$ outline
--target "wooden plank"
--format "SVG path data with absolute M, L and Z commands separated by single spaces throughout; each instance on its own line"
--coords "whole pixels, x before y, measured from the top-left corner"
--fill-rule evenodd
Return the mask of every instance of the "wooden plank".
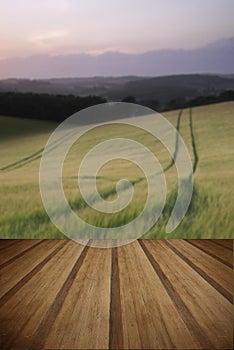
M 72 285 L 66 297 L 61 306 L 61 309 L 51 329 L 47 340 L 44 346 L 45 348 L 56 349 L 62 348 L 69 349 L 107 349 L 109 341 L 109 324 L 110 302 L 110 286 L 111 264 L 111 249 L 103 249 L 89 248 L 88 252 L 77 275 L 74 280 Z
M 184 260 L 215 288 L 231 302 L 232 302 L 233 298 L 233 270 L 205 253 L 199 249 L 187 243 L 186 241 L 174 239 L 175 240 L 170 240 L 164 241 L 172 250 Z
M 224 248 L 223 247 L 216 244 L 209 240 L 193 240 L 186 240 L 191 244 L 192 244 L 218 260 L 230 267 L 233 268 L 233 255 L 232 251 L 229 250 Z
M 3 259 L 3 261 L 0 265 L 0 269 L 4 268 L 5 267 L 10 264 L 11 264 L 16 260 L 18 259 L 29 251 L 36 248 L 36 247 L 44 241 L 40 240 L 35 240 L 35 242 L 34 243 L 32 239 L 30 243 L 31 244 L 26 244 L 29 242 L 24 242 L 26 243 L 24 248 L 17 252 L 17 254 L 12 257 L 7 259 L 8 258 Z
M 121 307 L 120 284 L 119 273 L 118 252 L 118 248 L 112 248 L 112 254 L 111 277 L 111 289 L 110 312 L 110 320 L 109 325 L 110 323 L 109 340 L 109 349 L 123 349 L 123 336 L 122 313 Z
M 59 246 L 64 243 L 62 240 L 46 240 L 41 244 L 39 245 L 35 251 L 31 250 L 21 257 L 14 262 L 14 263 L 7 266 L 0 270 L 0 304 L 1 306 L 3 296 L 6 293 L 18 283 L 40 263 Z
M 19 242 L 23 240 L 17 239 L 1 239 L 0 237 L 0 255 L 1 253 L 1 252 L 7 248 L 12 245 L 14 245 Z
M 123 326 L 123 337 L 124 349 L 169 349 L 173 348 L 184 349 L 193 349 L 201 347 L 198 341 L 192 337 L 173 302 L 168 295 L 158 276 L 155 272 L 138 242 L 137 241 L 129 245 L 118 248 L 120 283 L 121 303 Z
M 233 320 L 233 312 L 231 303 L 226 299 L 185 262 L 179 257 L 162 241 L 154 241 L 144 241 L 144 245 L 145 245 L 157 264 L 157 267 L 169 282 L 169 290 L 176 303 L 176 299 L 178 296 L 187 309 L 191 313 L 198 324 L 203 335 L 205 342 L 208 341 L 211 346 L 202 346 L 205 348 L 232 349 L 233 328 L 232 324 Z M 193 331 L 192 327 L 189 331 Z
M 6 249 L 2 249 L 0 253 L 0 266 L 24 251 L 32 247 L 42 241 L 43 240 L 19 240 L 19 241 L 9 244 L 4 248 Z M 2 246 L 1 244 L 0 247 Z
M 67 241 L 64 247 L 35 275 L 11 298 L 0 307 L 0 317 L 1 329 L 0 344 L 1 348 L 17 348 L 28 349 L 34 338 L 36 332 L 44 317 L 50 308 L 54 301 L 69 273 L 75 263 L 79 257 L 84 247 L 79 245 L 72 241 Z M 56 242 L 54 242 L 55 247 Z
M 233 251 L 233 239 L 216 239 L 212 240 L 212 242 L 222 246 Z
M 142 241 L 114 249 L 97 249 L 81 246 L 72 241 L 50 240 L 43 242 L 32 249 L 29 240 L 13 242 L 18 248 L 16 256 L 13 244 L 7 243 L 9 260 L 5 260 L 6 264 L 0 272 L 0 348 L 28 348 L 32 349 L 53 348 L 86 349 L 137 349 L 161 349 L 176 348 L 180 349 L 209 348 L 232 349 L 232 309 L 229 300 L 231 295 L 232 269 L 219 261 L 223 257 L 216 258 L 194 245 L 182 240 L 158 241 Z M 224 245 L 212 240 L 211 245 L 230 253 Z

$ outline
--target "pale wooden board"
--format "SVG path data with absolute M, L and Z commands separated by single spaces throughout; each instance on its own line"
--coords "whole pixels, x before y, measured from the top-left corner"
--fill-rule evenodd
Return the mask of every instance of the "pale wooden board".
M 171 283 L 176 292 L 180 297 L 191 312 L 193 316 L 199 324 L 204 333 L 204 337 L 212 344 L 214 348 L 221 349 L 232 349 L 233 325 L 233 313 L 232 304 L 225 298 L 186 263 L 174 253 L 171 250 L 163 241 L 154 241 L 144 241 L 144 243 Z
M 230 267 L 233 267 L 233 253 L 232 251 L 227 249 L 223 249 L 223 247 L 218 245 L 213 242 L 209 240 L 189 240 L 187 241 L 196 246 L 215 257 L 221 261 L 226 264 Z
M 8 347 L 13 347 L 27 349 L 32 341 L 38 327 L 54 301 L 69 273 L 82 251 L 84 247 L 77 244 L 71 241 L 67 241 L 67 243 L 45 266 L 24 285 L 21 289 L 0 308 L 1 337 L 0 343 L 3 348 Z M 13 326 L 17 323 L 17 327 Z M 12 337 L 8 337 L 10 333 Z M 25 312 L 22 314 L 22 309 Z
M 42 244 L 38 246 L 36 250 L 32 250 L 28 252 L 23 256 L 18 259 L 11 264 L 0 270 L 0 298 L 9 290 L 17 284 L 25 276 L 29 273 L 52 252 L 56 249 L 57 246 L 61 245 L 62 241 L 60 240 L 45 240 Z
M 109 325 L 110 303 L 110 286 L 111 264 L 111 249 L 100 249 L 90 248 L 75 279 L 63 304 L 58 316 L 55 321 L 48 338 L 45 344 L 45 348 L 56 349 L 62 348 L 69 349 L 107 349 L 109 340 Z
M 0 266 L 5 263 L 9 260 L 17 256 L 17 255 L 22 253 L 28 249 L 36 245 L 43 240 L 19 240 L 15 241 L 14 239 L 14 244 L 12 241 L 11 245 L 9 242 L 4 248 L 4 241 L 0 241 Z
M 204 278 L 208 280 L 211 283 L 210 281 L 214 281 L 213 286 L 218 289 L 222 293 L 224 293 L 229 296 L 229 300 L 231 300 L 233 295 L 233 280 L 232 278 L 233 274 L 233 270 L 229 267 L 197 248 L 189 244 L 184 240 L 169 240 L 170 247 L 176 249 L 178 254 L 182 254 L 189 262 L 193 264 L 193 268 L 195 267 L 199 273 L 203 274 Z
M 136 242 L 118 249 L 120 280 L 121 302 L 123 326 L 123 340 L 125 349 L 168 349 L 172 348 L 185 349 L 191 349 L 198 348 L 199 344 L 191 335 L 185 324 L 181 318 L 175 306 L 155 272 L 138 242 Z
M 61 349 L 169 349 L 182 349 L 207 348 L 232 349 L 232 305 L 227 296 L 232 294 L 232 269 L 226 265 L 227 261 L 221 262 L 225 255 L 223 252 L 231 252 L 230 243 L 218 241 L 195 241 L 201 244 L 203 250 L 185 241 L 175 240 L 166 241 L 150 240 L 136 241 L 132 244 L 112 249 L 89 248 L 68 240 L 46 240 L 31 249 L 32 240 L 14 241 L 13 245 L 8 242 L 0 242 L 0 251 L 8 251 L 4 258 L 7 265 L 0 270 L 0 348 Z

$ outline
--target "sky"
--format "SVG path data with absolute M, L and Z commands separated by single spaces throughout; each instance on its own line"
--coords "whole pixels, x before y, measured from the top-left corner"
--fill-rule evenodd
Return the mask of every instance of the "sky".
M 38 55 L 60 55 L 86 53 L 94 55 L 110 51 L 119 51 L 129 53 L 137 53 L 168 48 L 173 49 L 191 49 L 200 47 L 220 39 L 234 36 L 234 23 L 233 19 L 234 7 L 234 0 L 39 0 L 0 0 L 0 58 L 23 57 Z

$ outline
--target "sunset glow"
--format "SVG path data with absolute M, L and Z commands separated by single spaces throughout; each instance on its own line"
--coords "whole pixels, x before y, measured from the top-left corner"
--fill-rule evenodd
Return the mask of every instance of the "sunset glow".
M 136 53 L 165 48 L 197 48 L 224 37 L 230 37 L 234 35 L 233 15 L 234 11 L 234 0 L 199 0 L 193 1 L 181 0 L 177 1 L 171 0 L 118 0 L 44 0 L 38 1 L 20 0 L 0 0 L 0 39 L 1 43 L 0 58 L 21 57 L 44 54 L 58 55 L 63 54 L 89 53 L 94 54 L 111 51 L 118 51 L 130 53 Z

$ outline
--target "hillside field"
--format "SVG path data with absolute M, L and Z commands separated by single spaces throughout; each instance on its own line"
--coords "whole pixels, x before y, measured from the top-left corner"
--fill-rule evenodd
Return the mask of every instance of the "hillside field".
M 112 200 L 116 197 L 115 186 L 120 179 L 127 178 L 134 186 L 134 194 L 132 202 L 121 213 L 111 214 L 101 214 L 90 208 L 82 199 L 77 186 L 77 169 L 84 155 L 94 146 L 100 142 L 113 137 L 131 138 L 145 145 L 157 156 L 165 172 L 167 184 L 167 199 L 163 213 L 155 226 L 146 234 L 144 238 L 233 238 L 234 226 L 233 214 L 234 210 L 234 182 L 234 167 L 233 163 L 234 153 L 234 101 L 184 110 L 162 113 L 179 131 L 189 150 L 194 166 L 194 189 L 192 201 L 189 210 L 181 223 L 176 230 L 169 234 L 165 234 L 165 228 L 175 201 L 177 192 L 177 174 L 168 152 L 162 144 L 150 135 L 136 128 L 119 125 L 99 127 L 91 131 L 80 140 L 74 144 L 67 157 L 63 171 L 63 180 L 64 190 L 72 208 L 80 217 L 91 224 L 106 227 L 113 227 L 122 225 L 129 222 L 139 214 L 143 208 L 147 193 L 146 181 L 141 170 L 127 160 L 119 160 L 111 161 L 101 168 L 97 180 L 97 187 L 104 200 Z M 0 238 L 65 238 L 50 221 L 43 207 L 40 195 L 39 184 L 39 168 L 42 151 L 51 133 L 57 127 L 56 123 L 0 116 Z

